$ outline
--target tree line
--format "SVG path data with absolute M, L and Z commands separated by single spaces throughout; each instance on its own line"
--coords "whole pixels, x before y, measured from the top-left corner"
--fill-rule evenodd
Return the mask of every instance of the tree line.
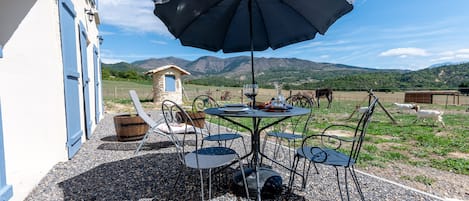
M 331 88 L 335 90 L 346 91 L 351 91 L 373 89 L 376 91 L 387 91 L 420 90 L 433 89 L 437 90 L 452 89 L 458 89 L 465 94 L 469 94 L 469 63 L 457 64 L 459 65 L 444 66 L 436 68 L 429 68 L 417 71 L 412 71 L 407 73 L 393 72 L 375 72 L 347 75 L 341 75 L 340 71 L 336 77 L 328 76 L 321 80 L 305 80 L 297 76 L 286 76 L 286 73 L 277 74 L 276 78 L 269 74 L 259 75 L 256 79 L 261 88 L 273 88 L 273 81 L 279 81 L 283 83 L 283 88 L 287 90 L 301 90 L 323 88 Z M 127 66 L 123 63 L 120 68 L 113 68 L 103 65 L 102 72 L 102 78 L 106 80 L 123 80 L 143 82 L 151 83 L 151 77 L 144 74 L 141 70 Z M 184 84 L 190 84 L 211 86 L 240 87 L 246 83 L 250 83 L 250 80 L 241 80 L 238 78 L 229 78 L 219 75 L 213 75 L 209 76 L 201 76 L 197 77 L 187 76 L 183 77 Z M 250 75 L 245 75 L 245 77 L 250 77 Z

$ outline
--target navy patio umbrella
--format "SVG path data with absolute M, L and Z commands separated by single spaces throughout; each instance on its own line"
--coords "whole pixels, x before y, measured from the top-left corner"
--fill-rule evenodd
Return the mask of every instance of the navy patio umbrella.
M 313 39 L 318 32 L 323 35 L 336 20 L 353 9 L 352 0 L 154 0 L 155 4 L 154 14 L 166 25 L 170 33 L 180 40 L 183 46 L 190 46 L 216 52 L 221 50 L 225 53 L 251 51 L 251 63 L 252 83 L 255 84 L 254 71 L 253 51 L 261 51 L 270 48 L 275 49 L 299 42 Z

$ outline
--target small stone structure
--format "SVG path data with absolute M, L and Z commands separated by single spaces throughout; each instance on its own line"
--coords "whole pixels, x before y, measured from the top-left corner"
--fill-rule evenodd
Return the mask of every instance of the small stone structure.
M 183 104 L 183 91 L 182 87 L 181 76 L 186 75 L 190 75 L 189 72 L 177 66 L 173 65 L 165 65 L 167 66 L 162 66 L 146 72 L 145 74 L 151 74 L 153 82 L 153 102 L 156 104 L 161 104 L 163 100 L 169 99 L 179 104 Z

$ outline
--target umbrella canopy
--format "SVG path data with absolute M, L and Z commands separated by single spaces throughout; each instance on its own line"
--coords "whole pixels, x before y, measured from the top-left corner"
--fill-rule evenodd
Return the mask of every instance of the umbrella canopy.
M 330 26 L 340 17 L 352 10 L 353 6 L 347 0 L 169 0 L 161 4 L 155 4 L 154 12 L 163 22 L 174 36 L 179 39 L 183 45 L 214 51 L 222 50 L 226 53 L 248 51 L 261 51 L 269 48 L 276 49 L 291 44 L 315 38 L 316 33 L 324 34 Z M 251 48 L 250 21 L 252 25 L 252 50 Z M 250 10 L 249 4 L 253 2 Z
M 252 82 L 255 83 L 254 76 L 253 51 L 261 51 L 269 48 L 276 49 L 284 46 L 314 38 L 317 33 L 324 34 L 331 25 L 339 18 L 353 9 L 350 0 L 155 0 L 154 14 L 159 17 L 173 35 L 181 41 L 182 45 L 195 47 L 213 51 L 221 50 L 226 53 L 247 51 L 251 51 Z

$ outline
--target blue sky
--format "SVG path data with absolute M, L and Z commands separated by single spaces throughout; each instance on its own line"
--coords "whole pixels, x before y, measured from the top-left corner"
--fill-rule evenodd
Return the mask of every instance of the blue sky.
M 354 9 L 331 26 L 324 36 L 318 34 L 315 39 L 288 46 L 275 50 L 268 50 L 254 53 L 255 57 L 299 58 L 319 62 L 337 63 L 363 67 L 383 69 L 403 69 L 416 70 L 440 63 L 469 61 L 469 0 L 355 0 Z M 122 61 L 130 62 L 152 58 L 158 58 L 172 56 L 190 60 L 194 60 L 202 56 L 230 57 L 244 55 L 248 56 L 249 52 L 225 54 L 221 52 L 216 53 L 191 47 L 182 46 L 179 41 L 172 36 L 158 18 L 153 15 L 153 2 L 149 0 L 99 0 L 99 10 L 101 22 L 100 33 L 104 39 L 101 49 L 101 55 L 103 63 L 113 63 Z

